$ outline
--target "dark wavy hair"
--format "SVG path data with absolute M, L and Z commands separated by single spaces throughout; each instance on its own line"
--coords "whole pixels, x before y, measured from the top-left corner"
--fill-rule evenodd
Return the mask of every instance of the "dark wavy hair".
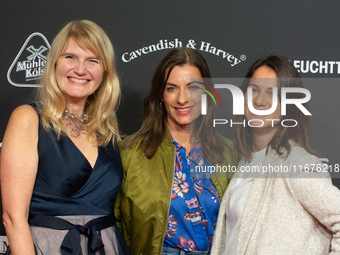
M 298 125 L 295 127 L 284 127 L 280 125 L 277 131 L 268 144 L 267 149 L 270 147 L 276 150 L 276 151 L 281 157 L 284 151 L 286 151 L 284 156 L 287 157 L 291 151 L 291 147 L 288 141 L 291 140 L 302 147 L 308 152 L 314 155 L 318 155 L 310 149 L 308 137 L 310 129 L 309 118 L 302 113 L 295 105 L 287 104 L 286 109 L 286 115 L 287 119 L 293 119 L 297 121 Z M 244 94 L 246 93 L 250 79 L 258 68 L 265 66 L 276 72 L 278 79 L 278 88 L 279 100 L 281 103 L 281 87 L 296 87 L 303 88 L 302 80 L 299 73 L 291 62 L 282 56 L 271 55 L 259 59 L 254 62 L 247 71 L 246 78 L 240 88 Z M 248 126 L 244 127 L 241 125 L 237 125 L 234 131 L 234 145 L 245 157 L 250 158 L 254 148 L 252 128 Z M 289 93 L 289 98 L 301 98 L 301 93 Z M 240 115 L 234 118 L 235 120 L 241 122 L 245 120 L 245 115 Z M 308 104 L 304 102 L 303 106 L 308 110 Z
M 155 71 L 152 81 L 152 85 L 150 93 L 144 100 L 144 121 L 140 129 L 136 133 L 131 136 L 126 138 L 123 148 L 132 148 L 135 143 L 142 139 L 141 149 L 145 154 L 147 158 L 152 158 L 163 140 L 166 133 L 166 123 L 167 113 L 164 105 L 162 101 L 165 86 L 172 69 L 176 66 L 190 65 L 198 68 L 201 74 L 202 78 L 211 78 L 210 70 L 203 56 L 196 50 L 189 48 L 174 48 L 160 62 Z M 204 160 L 211 164 L 222 162 L 223 158 L 224 145 L 227 145 L 223 138 L 216 134 L 212 124 L 213 119 L 212 110 L 212 103 L 210 97 L 208 100 L 207 115 L 200 115 L 195 121 L 195 127 L 191 133 L 192 136 L 200 139 L 202 146 L 202 151 Z

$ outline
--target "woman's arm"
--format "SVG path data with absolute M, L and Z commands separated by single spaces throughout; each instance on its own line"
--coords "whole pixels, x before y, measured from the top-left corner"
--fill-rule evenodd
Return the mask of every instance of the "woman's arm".
M 303 207 L 322 224 L 334 234 L 331 243 L 332 254 L 340 254 L 340 190 L 333 185 L 329 177 L 329 173 L 317 172 L 315 170 L 311 172 L 310 166 L 307 172 L 302 171 L 297 178 L 288 179 L 295 196 Z M 299 162 L 309 162 L 307 165 L 323 165 L 317 158 L 313 156 L 311 157 L 303 158 Z
M 15 109 L 11 116 L 5 132 L 1 153 L 0 169 L 2 205 L 3 205 L 3 221 L 11 250 L 13 255 L 18 254 L 18 255 L 27 254 L 25 255 L 35 254 L 32 238 L 27 220 L 29 212 L 29 208 L 37 171 L 38 163 L 38 154 L 37 150 L 39 118 L 35 110 L 30 105 L 24 105 Z

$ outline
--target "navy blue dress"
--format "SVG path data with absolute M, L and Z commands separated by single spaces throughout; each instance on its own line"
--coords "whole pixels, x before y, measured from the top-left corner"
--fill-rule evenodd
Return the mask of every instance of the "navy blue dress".
M 111 254 L 129 254 L 123 237 L 115 224 L 114 213 L 115 200 L 123 178 L 123 170 L 118 147 L 110 142 L 106 147 L 98 147 L 98 157 L 93 169 L 85 157 L 68 136 L 64 135 L 58 140 L 54 131 L 47 132 L 39 122 L 39 138 L 38 145 L 39 161 L 38 170 L 30 207 L 29 222 L 37 254 Z

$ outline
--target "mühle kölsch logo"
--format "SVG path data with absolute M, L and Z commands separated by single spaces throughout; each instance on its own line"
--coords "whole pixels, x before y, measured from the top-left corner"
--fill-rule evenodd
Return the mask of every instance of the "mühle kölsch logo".
M 41 77 L 44 72 L 46 61 L 46 57 L 47 53 L 51 46 L 45 36 L 37 32 L 30 35 L 25 42 L 14 60 L 8 71 L 7 76 L 8 81 L 14 86 L 23 87 L 35 87 L 39 86 L 37 80 Z

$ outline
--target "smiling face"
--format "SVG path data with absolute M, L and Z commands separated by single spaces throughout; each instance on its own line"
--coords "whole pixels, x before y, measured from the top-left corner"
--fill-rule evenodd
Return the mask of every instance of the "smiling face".
M 246 92 L 245 101 L 245 117 L 247 121 L 254 119 L 258 119 L 263 121 L 264 125 L 260 127 L 253 127 L 253 130 L 260 129 L 269 129 L 265 132 L 268 132 L 274 134 L 278 127 L 279 121 L 265 121 L 271 119 L 276 119 L 281 120 L 281 106 L 280 101 L 278 95 L 273 95 L 273 89 L 274 87 L 278 88 L 278 79 L 276 72 L 266 66 L 260 66 L 254 73 L 249 83 L 248 87 L 252 88 L 252 99 L 253 107 L 257 110 L 267 110 L 271 108 L 273 100 L 273 96 L 276 96 L 278 103 L 275 111 L 268 115 L 258 115 L 254 114 L 249 110 L 247 100 L 248 102 L 248 92 Z M 262 125 L 262 121 L 251 121 L 251 126 L 258 126 Z M 271 126 L 274 124 L 274 127 Z
M 76 42 L 73 38 L 70 38 L 65 49 L 58 59 L 56 65 L 56 79 L 59 87 L 66 99 L 66 103 L 83 101 L 85 103 L 86 98 L 97 90 L 102 80 L 104 71 L 100 60 L 91 50 L 83 50 Z
M 202 78 L 200 72 L 198 68 L 190 65 L 185 65 L 183 66 L 175 66 L 172 70 L 170 74 L 166 83 L 165 89 L 163 93 L 163 100 L 167 114 L 167 119 L 169 130 L 173 129 L 190 127 L 190 122 L 195 120 L 199 116 L 201 109 L 201 96 L 204 92 L 197 87 L 204 87 L 190 79 L 195 78 Z

